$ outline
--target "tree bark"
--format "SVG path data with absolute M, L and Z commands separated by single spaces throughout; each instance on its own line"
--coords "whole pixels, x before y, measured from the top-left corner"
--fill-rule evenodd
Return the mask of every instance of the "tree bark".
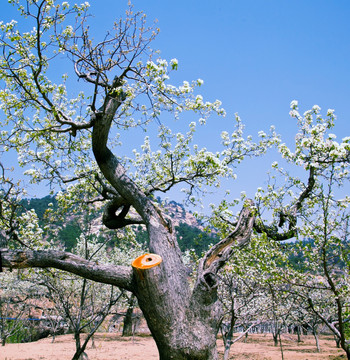
M 204 296 L 204 304 L 199 303 L 196 298 L 188 294 L 188 286 L 183 286 L 183 290 L 181 290 L 179 281 L 174 277 L 170 278 L 166 276 L 165 264 L 163 262 L 157 266 L 146 270 L 134 269 L 134 277 L 137 289 L 135 293 L 138 299 L 139 305 L 142 310 L 152 334 L 157 344 L 161 360 L 173 359 L 180 360 L 184 359 L 203 360 L 217 359 L 216 348 L 216 338 L 219 312 L 215 312 L 215 307 L 217 304 L 217 299 Z

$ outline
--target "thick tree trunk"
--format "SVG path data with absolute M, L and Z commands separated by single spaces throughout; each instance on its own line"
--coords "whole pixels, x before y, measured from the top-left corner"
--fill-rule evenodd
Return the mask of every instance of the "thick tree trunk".
M 235 231 L 227 238 L 215 245 L 200 262 L 197 279 L 192 291 L 189 286 L 188 275 L 181 259 L 181 254 L 176 241 L 176 234 L 159 219 L 150 221 L 148 228 L 150 240 L 150 250 L 161 256 L 163 261 L 158 265 L 149 269 L 133 269 L 133 277 L 135 284 L 135 294 L 158 347 L 161 360 L 180 360 L 184 359 L 201 360 L 217 360 L 216 338 L 222 313 L 221 305 L 217 298 L 217 272 L 226 262 L 235 246 L 243 246 L 249 239 L 254 220 L 251 209 L 247 206 L 242 212 Z
M 175 234 L 160 226 L 155 229 L 150 226 L 149 232 L 151 236 L 150 247 L 157 248 L 157 254 L 161 253 L 163 261 L 157 266 L 147 269 L 134 268 L 135 294 L 137 296 L 139 305 L 146 319 L 151 332 L 157 344 L 161 360 L 181 360 L 185 359 L 200 360 L 217 360 L 216 341 L 220 313 L 216 296 L 216 288 L 214 292 L 210 287 L 203 285 L 200 290 L 191 293 L 188 280 L 188 276 L 182 262 L 180 253 L 177 247 Z M 169 247 L 166 251 L 161 247 Z M 162 235 L 164 241 L 159 241 Z

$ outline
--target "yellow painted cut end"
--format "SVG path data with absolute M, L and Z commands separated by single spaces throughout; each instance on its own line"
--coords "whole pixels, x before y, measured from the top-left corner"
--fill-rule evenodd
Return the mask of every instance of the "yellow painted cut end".
M 135 259 L 132 263 L 132 265 L 134 268 L 141 269 L 146 269 L 154 267 L 158 265 L 162 262 L 162 258 L 159 255 L 155 254 L 144 254 Z

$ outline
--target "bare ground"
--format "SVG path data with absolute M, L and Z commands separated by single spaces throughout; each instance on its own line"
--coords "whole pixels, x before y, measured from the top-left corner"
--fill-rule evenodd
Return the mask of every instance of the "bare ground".
M 95 349 L 89 344 L 86 352 L 90 360 L 149 360 L 158 359 L 157 348 L 152 338 L 148 336 L 129 338 L 123 338 L 116 334 L 106 333 L 100 333 L 95 335 Z M 0 360 L 70 360 L 74 353 L 74 341 L 72 335 L 63 335 L 57 337 L 53 344 L 50 338 L 40 340 L 36 342 L 19 344 L 8 344 L 4 347 L 0 347 Z M 317 353 L 313 336 L 302 336 L 302 342 L 298 344 L 295 336 L 285 335 L 282 338 L 283 360 L 346 360 L 343 350 L 336 348 L 335 343 L 332 337 L 322 336 L 320 340 L 321 352 Z M 249 335 L 246 343 L 242 341 L 234 344 L 231 349 L 230 355 L 230 359 L 267 360 L 282 360 L 281 348 L 273 346 L 272 336 L 268 334 L 264 335 L 255 335 Z M 221 340 L 218 340 L 218 346 L 221 360 L 223 352 L 223 344 Z

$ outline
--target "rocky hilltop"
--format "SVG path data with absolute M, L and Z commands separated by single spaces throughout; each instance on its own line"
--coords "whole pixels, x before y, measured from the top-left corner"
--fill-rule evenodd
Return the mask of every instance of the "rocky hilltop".
M 215 235 L 207 234 L 202 225 L 195 216 L 182 205 L 174 201 L 169 201 L 162 205 L 165 212 L 172 220 L 174 228 L 177 232 L 179 244 L 182 250 L 193 249 L 198 253 L 206 249 L 208 245 L 216 241 Z M 77 214 L 65 217 L 65 222 L 60 224 L 59 238 L 65 246 L 67 250 L 71 250 L 74 246 L 76 242 L 76 238 L 81 234 L 81 217 Z M 57 203 L 54 197 L 49 196 L 39 199 L 28 199 L 23 203 L 27 209 L 34 209 L 38 215 L 39 219 L 44 219 L 44 214 L 50 203 L 52 203 L 54 208 L 57 208 Z M 90 225 L 90 232 L 98 234 L 102 224 L 102 218 L 103 206 L 96 205 L 96 211 L 94 217 L 89 219 Z M 134 228 L 138 231 L 138 242 L 147 243 L 147 235 L 143 227 L 139 226 Z

